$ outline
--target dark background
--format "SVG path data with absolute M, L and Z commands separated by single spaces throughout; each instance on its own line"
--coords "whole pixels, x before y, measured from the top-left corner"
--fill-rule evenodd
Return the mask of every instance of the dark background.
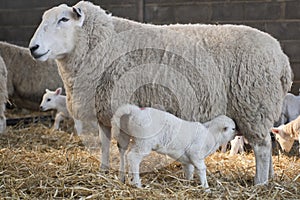
M 97 4 L 113 13 L 113 15 L 148 23 L 158 24 L 181 23 L 203 23 L 222 24 L 227 23 L 248 25 L 269 33 L 280 41 L 284 51 L 289 56 L 294 74 L 294 81 L 292 91 L 295 95 L 299 93 L 300 81 L 300 0 L 197 0 L 102 0 L 90 0 L 94 3 Z M 54 6 L 64 3 L 71 5 L 75 4 L 79 1 L 71 0 L 67 1 L 61 0 L 0 0 L 0 40 L 5 41 L 27 47 L 30 39 L 41 20 L 42 15 L 44 11 Z

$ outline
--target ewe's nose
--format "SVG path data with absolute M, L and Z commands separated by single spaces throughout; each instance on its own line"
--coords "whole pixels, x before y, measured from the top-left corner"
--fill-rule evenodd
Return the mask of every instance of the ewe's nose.
M 39 47 L 39 45 L 37 44 L 31 47 L 29 47 L 31 54 L 33 54 L 35 50 L 37 50 Z

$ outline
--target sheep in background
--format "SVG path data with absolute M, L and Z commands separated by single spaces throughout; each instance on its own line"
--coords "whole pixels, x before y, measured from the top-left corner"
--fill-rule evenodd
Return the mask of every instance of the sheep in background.
M 7 77 L 7 82 L 8 94 L 10 101 L 18 107 L 33 110 L 39 110 L 39 104 L 42 97 L 44 93 L 45 88 L 56 88 L 63 85 L 62 81 L 58 73 L 57 65 L 53 60 L 45 62 L 36 61 L 30 54 L 30 51 L 26 48 L 4 42 L 0 42 L 0 53 L 6 65 L 8 74 Z
M 247 143 L 248 143 L 244 137 L 245 136 L 237 135 L 234 139 L 230 141 L 230 154 L 228 154 L 232 156 L 237 154 L 239 153 L 243 153 L 244 151 L 244 144 Z M 227 143 L 221 146 L 221 152 L 225 153 L 227 149 Z
M 7 101 L 8 97 L 7 86 L 7 70 L 4 62 L 0 54 L 0 133 L 4 133 L 6 129 L 6 124 L 5 109 L 5 105 Z
M 73 7 L 62 5 L 53 8 L 45 12 L 42 21 L 31 40 L 29 47 L 34 58 L 43 61 L 53 58 L 57 60 L 59 70 L 65 85 L 68 98 L 68 108 L 73 116 L 84 121 L 90 121 L 95 118 L 96 112 L 101 131 L 102 153 L 101 168 L 106 170 L 109 166 L 109 154 L 111 117 L 116 109 L 125 103 L 133 103 L 143 107 L 155 104 L 168 105 L 167 110 L 185 120 L 192 121 L 208 121 L 219 115 L 225 114 L 236 121 L 237 125 L 254 150 L 256 163 L 256 171 L 254 184 L 265 184 L 273 174 L 271 150 L 271 138 L 269 132 L 275 120 L 279 117 L 283 99 L 290 87 L 292 80 L 292 73 L 288 58 L 283 52 L 278 41 L 269 35 L 256 29 L 240 25 L 169 25 L 160 26 L 140 23 L 106 14 L 104 10 L 87 1 L 81 1 Z
M 277 126 L 285 124 L 297 118 L 300 114 L 300 97 L 290 93 L 287 93 L 283 101 L 281 114 L 279 120 L 273 125 Z
M 133 176 L 133 184 L 141 188 L 141 183 L 139 175 L 139 166 L 143 158 L 151 153 L 152 150 L 161 154 L 165 154 L 182 163 L 185 173 L 185 175 L 188 180 L 192 179 L 195 167 L 203 188 L 208 188 L 206 173 L 205 158 L 216 151 L 220 145 L 233 139 L 236 134 L 235 129 L 235 124 L 233 120 L 223 115 L 217 117 L 208 122 L 202 124 L 198 122 L 191 122 L 180 119 L 169 113 L 152 108 L 140 108 L 134 105 L 127 104 L 117 109 L 111 121 L 112 127 L 112 135 L 117 139 L 120 156 L 120 177 L 123 182 L 125 181 L 125 153 L 127 150 L 131 138 L 133 143 L 128 153 L 127 158 L 129 167 L 129 171 Z
M 66 97 L 65 95 L 61 95 L 62 91 L 62 88 L 58 88 L 54 91 L 50 91 L 49 89 L 44 90 L 47 92 L 43 95 L 42 103 L 41 101 L 40 108 L 43 111 L 53 110 L 52 109 L 57 111 L 55 118 L 55 121 L 53 126 L 55 130 L 58 130 L 59 128 L 60 123 L 62 120 L 72 118 L 72 117 L 67 109 L 66 102 Z M 80 121 L 79 120 L 75 120 L 75 126 L 74 124 L 77 133 L 81 135 L 82 129 L 82 125 Z
M 271 129 L 272 133 L 274 133 L 276 138 L 279 143 L 281 147 L 284 151 L 289 152 L 293 146 L 294 140 L 298 140 L 300 143 L 300 136 L 299 131 L 300 133 L 300 116 L 297 117 L 297 118 L 288 123 L 284 125 L 280 125 L 279 127 L 275 128 L 275 127 Z M 300 144 L 299 146 L 299 154 L 300 152 Z

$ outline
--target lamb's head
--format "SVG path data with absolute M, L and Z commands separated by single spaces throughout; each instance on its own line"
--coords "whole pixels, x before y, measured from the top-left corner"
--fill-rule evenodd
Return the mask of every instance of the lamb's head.
M 42 101 L 40 105 L 40 109 L 43 111 L 45 111 L 53 109 L 57 109 L 57 100 L 56 102 L 57 97 L 61 94 L 62 90 L 62 88 L 58 88 L 54 91 L 51 91 L 47 89 L 46 88 L 46 92 L 43 96 L 43 97 Z
M 213 134 L 215 138 L 220 145 L 230 141 L 231 140 L 237 135 L 236 126 L 235 122 L 230 118 L 224 115 L 221 115 L 217 117 L 208 122 L 204 123 L 204 124 L 208 129 L 211 135 L 212 134 Z
M 283 151 L 288 152 L 290 151 L 292 147 L 294 142 L 294 138 L 289 134 L 284 132 L 284 128 L 283 130 L 284 125 L 282 125 L 277 128 L 272 128 L 271 130 L 273 134 L 274 134 L 276 139 L 279 143 Z
M 82 12 L 80 8 L 70 7 L 64 4 L 55 7 L 50 9 L 45 12 L 41 23 L 34 34 L 29 44 L 29 48 L 33 57 L 38 60 L 45 61 L 48 59 L 58 59 L 62 58 L 73 50 L 75 46 L 75 42 L 74 40 L 76 31 L 78 27 L 82 27 L 85 17 L 84 13 Z

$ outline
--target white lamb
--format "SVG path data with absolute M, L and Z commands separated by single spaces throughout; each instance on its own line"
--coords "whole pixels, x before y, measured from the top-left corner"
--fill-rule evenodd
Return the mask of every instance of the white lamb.
M 50 91 L 49 89 L 46 89 L 46 93 L 43 96 L 43 97 L 42 101 L 40 105 L 40 109 L 43 111 L 52 110 L 52 109 L 57 110 L 57 115 L 56 113 L 55 121 L 53 126 L 55 130 L 58 130 L 59 128 L 60 122 L 66 118 L 72 118 L 67 108 L 66 103 L 66 97 L 65 95 L 61 95 L 62 91 L 62 88 L 58 88 L 54 91 Z M 75 120 L 74 118 L 75 126 L 75 127 L 77 134 L 81 134 L 82 130 L 82 125 L 80 120 Z
M 166 154 L 182 163 L 185 173 L 186 179 L 192 179 L 194 168 L 195 167 L 201 183 L 204 188 L 208 187 L 206 176 L 206 168 L 204 160 L 207 156 L 214 152 L 220 145 L 233 139 L 235 135 L 235 124 L 233 120 L 225 115 L 221 115 L 204 124 L 197 122 L 191 122 L 180 119 L 169 113 L 152 108 L 140 108 L 134 105 L 127 104 L 117 109 L 111 121 L 112 127 L 112 133 L 117 140 L 120 153 L 120 177 L 123 182 L 125 181 L 125 153 L 132 137 L 133 144 L 129 151 L 127 157 L 129 165 L 129 170 L 133 177 L 133 184 L 141 188 L 141 182 L 139 176 L 139 167 L 141 160 L 153 150 L 162 154 Z
M 279 143 L 281 147 L 284 151 L 289 152 L 293 146 L 294 140 L 298 140 L 300 143 L 300 133 L 299 135 L 300 127 L 300 116 L 297 117 L 297 118 L 290 122 L 284 125 L 281 125 L 277 128 L 273 128 L 271 129 L 272 133 L 274 133 L 276 138 Z M 300 152 L 300 145 L 299 147 L 299 154 Z
M 230 141 L 230 147 L 231 145 L 230 151 L 230 155 L 232 156 L 237 154 L 238 153 L 243 153 L 244 151 L 244 143 L 248 143 L 245 138 L 244 136 L 238 135 L 234 137 L 234 139 Z M 227 144 L 227 143 L 222 145 L 221 152 L 226 152 Z

